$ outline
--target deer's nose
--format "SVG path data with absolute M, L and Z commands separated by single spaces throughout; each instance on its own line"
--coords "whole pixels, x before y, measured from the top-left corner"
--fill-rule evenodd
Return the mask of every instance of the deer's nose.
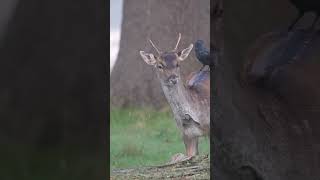
M 178 76 L 176 75 L 171 75 L 170 77 L 169 75 L 168 82 L 174 85 L 176 84 L 178 80 Z
M 177 83 L 177 79 L 172 79 L 171 78 L 170 83 L 174 85 L 175 84 Z

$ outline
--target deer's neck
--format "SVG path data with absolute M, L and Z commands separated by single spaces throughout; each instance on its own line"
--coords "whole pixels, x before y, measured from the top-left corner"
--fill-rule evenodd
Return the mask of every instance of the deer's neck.
M 176 119 L 185 115 L 186 114 L 190 114 L 191 108 L 191 104 L 188 92 L 182 82 L 178 82 L 175 86 L 169 87 L 171 86 L 163 85 L 162 83 L 162 88 L 169 104 L 170 104 L 172 110 Z

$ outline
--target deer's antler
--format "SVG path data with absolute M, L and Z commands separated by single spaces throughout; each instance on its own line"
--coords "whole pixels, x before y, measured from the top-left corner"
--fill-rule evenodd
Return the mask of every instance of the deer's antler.
M 161 52 L 154 44 L 150 38 L 149 41 L 151 44 L 155 49 L 158 53 L 159 54 L 161 54 Z
M 181 37 L 181 33 L 179 33 L 179 35 L 178 40 L 174 49 L 172 50 L 175 51 L 176 51 L 178 47 Z

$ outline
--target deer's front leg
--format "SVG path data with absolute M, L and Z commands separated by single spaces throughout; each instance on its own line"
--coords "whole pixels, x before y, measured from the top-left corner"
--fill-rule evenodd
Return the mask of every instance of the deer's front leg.
M 198 129 L 197 131 L 197 126 L 199 126 L 199 124 L 195 121 L 192 118 L 189 114 L 185 114 L 184 118 L 182 118 L 182 125 L 184 130 L 183 134 L 183 138 L 186 150 L 186 154 L 189 158 L 198 154 L 198 136 L 196 136 Z
M 186 135 L 183 135 L 183 138 L 186 149 L 186 155 L 185 155 L 181 153 L 176 154 L 172 157 L 170 162 L 167 164 L 173 164 L 179 162 L 185 161 L 190 159 L 194 156 L 198 154 L 198 137 L 193 137 L 191 138 Z
M 198 137 L 190 137 L 186 135 L 184 135 L 183 138 L 186 150 L 186 154 L 188 157 L 192 157 L 193 156 L 198 155 Z

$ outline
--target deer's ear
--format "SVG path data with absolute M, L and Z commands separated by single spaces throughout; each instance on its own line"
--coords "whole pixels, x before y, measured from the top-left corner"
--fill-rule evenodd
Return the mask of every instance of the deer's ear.
M 178 54 L 180 54 L 178 59 L 181 61 L 185 60 L 187 58 L 191 51 L 193 47 L 193 44 L 190 44 L 189 47 L 183 50 Z
M 140 51 L 140 54 L 142 58 L 147 64 L 151 65 L 155 65 L 156 61 L 156 60 L 153 54 L 144 52 L 145 51 Z

